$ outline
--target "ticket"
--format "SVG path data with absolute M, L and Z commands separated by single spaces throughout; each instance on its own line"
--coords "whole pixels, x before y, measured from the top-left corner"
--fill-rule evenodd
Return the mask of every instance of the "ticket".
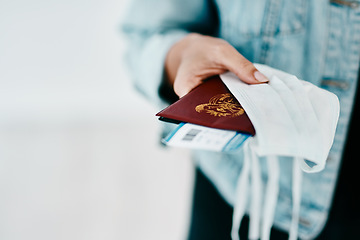
M 207 150 L 221 152 L 230 152 L 238 150 L 243 143 L 252 135 L 248 134 L 242 133 L 235 131 L 212 128 L 194 124 L 188 123 L 180 123 L 178 127 L 170 133 L 167 137 L 163 139 L 163 143 L 169 146 L 196 149 Z

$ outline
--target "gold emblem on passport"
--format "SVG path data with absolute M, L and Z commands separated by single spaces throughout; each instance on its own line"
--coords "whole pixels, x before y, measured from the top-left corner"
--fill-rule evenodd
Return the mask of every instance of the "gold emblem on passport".
M 237 101 L 230 93 L 225 93 L 227 94 L 219 94 L 212 97 L 209 101 L 209 103 L 201 104 L 196 106 L 195 109 L 198 113 L 204 112 L 217 117 L 226 117 L 224 116 L 236 117 L 242 115 L 244 112 L 244 110 Z

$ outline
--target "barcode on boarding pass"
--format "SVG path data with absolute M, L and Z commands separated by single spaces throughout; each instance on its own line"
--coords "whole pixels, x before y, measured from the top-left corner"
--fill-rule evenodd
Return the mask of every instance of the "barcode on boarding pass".
M 190 129 L 190 131 L 181 139 L 184 141 L 189 141 L 189 142 L 193 140 L 201 131 L 202 130 L 196 129 Z

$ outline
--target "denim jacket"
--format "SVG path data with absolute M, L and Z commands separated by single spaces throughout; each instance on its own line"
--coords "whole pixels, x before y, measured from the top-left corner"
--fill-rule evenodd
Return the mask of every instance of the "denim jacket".
M 319 234 L 326 222 L 333 196 L 345 141 L 356 88 L 360 54 L 360 1 L 330 0 L 202 0 L 133 0 L 123 24 L 123 31 L 130 40 L 127 50 L 127 60 L 136 88 L 161 109 L 167 102 L 159 95 L 159 90 L 163 83 L 164 61 L 168 50 L 177 41 L 190 32 L 206 34 L 225 39 L 250 61 L 265 64 L 292 74 L 332 92 L 338 96 L 341 108 L 340 116 L 334 142 L 325 168 L 322 172 L 303 175 L 301 208 L 299 224 L 299 238 L 312 239 Z M 211 180 L 220 193 L 229 204 L 233 205 L 236 181 L 242 166 L 242 152 L 229 154 L 200 151 L 194 151 L 193 155 L 199 167 Z M 283 157 L 280 161 L 281 168 L 279 197 L 274 222 L 275 227 L 288 231 L 291 219 L 292 204 L 291 195 L 292 163 Z M 262 180 L 267 182 L 266 164 L 262 163 Z

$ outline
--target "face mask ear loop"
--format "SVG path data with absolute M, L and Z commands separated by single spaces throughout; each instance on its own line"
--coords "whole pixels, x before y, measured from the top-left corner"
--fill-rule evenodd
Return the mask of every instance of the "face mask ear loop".
M 262 188 L 261 171 L 258 157 L 253 150 L 254 149 L 250 149 L 251 153 L 251 200 L 250 211 L 249 234 L 249 239 L 254 239 L 258 240 L 260 237 L 260 224 L 261 220 L 262 198 Z
M 279 174 L 280 170 L 278 157 L 274 155 L 270 155 L 266 157 L 268 172 L 268 178 L 265 195 L 265 199 L 263 215 L 262 231 L 261 240 L 269 240 L 270 238 L 271 228 L 273 224 L 275 213 L 275 209 L 277 204 L 279 189 Z
M 234 206 L 232 223 L 231 236 L 232 240 L 240 240 L 239 233 L 240 225 L 242 220 L 245 213 L 248 195 L 249 177 L 250 170 L 251 166 L 250 167 L 251 156 L 249 144 L 249 140 L 244 143 L 244 159 L 243 166 L 237 181 L 236 190 L 236 196 Z
M 297 240 L 298 234 L 298 226 L 300 214 L 301 198 L 301 191 L 302 175 L 302 171 L 300 167 L 300 162 L 304 160 L 303 159 L 296 157 L 293 162 L 293 173 L 292 194 L 293 204 L 292 215 L 292 219 L 289 234 L 289 240 Z

